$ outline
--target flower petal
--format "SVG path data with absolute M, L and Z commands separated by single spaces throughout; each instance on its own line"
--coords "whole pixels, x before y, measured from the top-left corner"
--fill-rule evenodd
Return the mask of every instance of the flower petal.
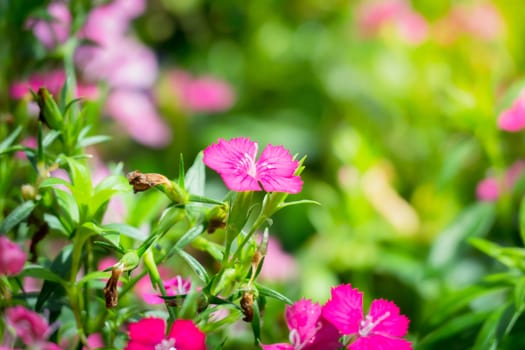
M 317 324 L 323 308 L 318 304 L 306 299 L 303 299 L 286 308 L 286 318 L 289 329 L 297 332 L 301 343 L 308 341 L 314 337 L 317 330 Z
M 294 348 L 292 345 L 284 343 L 280 343 L 276 344 L 268 344 L 270 345 L 261 344 L 262 349 L 265 350 L 294 350 Z
M 358 338 L 355 342 L 349 345 L 348 350 L 368 350 L 372 349 L 391 350 L 412 350 L 412 344 L 404 339 L 396 338 L 390 338 L 378 335 L 370 335 L 372 336 Z
M 137 322 L 129 324 L 129 329 L 130 341 L 125 349 L 130 350 L 140 349 L 140 346 L 154 346 L 159 343 L 164 339 L 165 325 L 165 320 L 158 318 L 145 318 Z
M 362 301 L 363 294 L 357 289 L 352 288 L 351 284 L 347 284 L 332 288 L 331 293 L 331 299 L 327 302 L 323 308 L 322 314 L 325 319 L 336 327 L 343 335 L 358 334 L 360 324 L 363 318 Z
M 228 188 L 234 191 L 260 191 L 261 189 L 255 177 L 256 170 L 255 165 L 255 158 L 257 154 L 258 146 L 256 142 L 252 142 L 249 138 L 234 138 L 228 141 L 220 138 L 217 144 L 212 144 L 204 150 L 204 156 L 203 160 L 206 165 L 217 172 L 222 178 Z
M 376 334 L 378 333 L 395 337 L 402 337 L 406 335 L 408 331 L 409 320 L 406 316 L 400 315 L 398 307 L 393 302 L 381 299 L 377 299 L 372 301 L 370 308 L 369 314 L 372 318 L 373 321 L 383 318 L 385 318 L 372 329 L 372 334 Z
M 303 182 L 299 176 L 294 175 L 295 172 L 298 166 L 298 161 L 294 161 L 292 156 L 289 151 L 282 146 L 274 146 L 270 144 L 265 148 L 256 164 L 257 170 L 257 180 L 260 181 L 265 191 L 272 192 L 299 193 L 302 188 Z
M 168 337 L 176 339 L 175 346 L 177 350 L 206 350 L 205 339 L 205 334 L 195 326 L 192 320 L 176 320 L 173 324 L 172 328 Z

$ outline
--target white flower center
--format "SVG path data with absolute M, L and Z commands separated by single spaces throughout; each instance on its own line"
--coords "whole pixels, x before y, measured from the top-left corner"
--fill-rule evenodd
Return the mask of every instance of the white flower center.
M 296 329 L 292 329 L 290 332 L 289 337 L 289 341 L 291 345 L 292 345 L 294 350 L 301 350 L 307 346 L 311 340 L 315 337 L 315 333 L 317 333 L 322 327 L 321 323 L 319 321 L 316 326 L 312 337 L 306 339 L 305 338 L 303 342 L 301 342 L 301 338 L 299 333 Z
M 365 337 L 369 335 L 377 325 L 383 321 L 390 316 L 390 312 L 387 312 L 381 316 L 376 320 L 374 321 L 370 315 L 367 315 L 364 320 L 361 321 L 360 325 L 359 334 L 361 337 Z
M 174 338 L 170 338 L 168 339 L 163 339 L 162 342 L 156 345 L 155 346 L 155 350 L 177 350 L 175 346 L 175 344 L 176 340 Z

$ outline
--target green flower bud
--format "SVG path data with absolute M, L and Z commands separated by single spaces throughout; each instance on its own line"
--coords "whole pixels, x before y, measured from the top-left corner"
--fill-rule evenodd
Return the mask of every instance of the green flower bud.
M 63 117 L 61 112 L 58 106 L 51 95 L 48 90 L 44 88 L 40 88 L 38 91 L 37 102 L 40 109 L 39 119 L 51 129 L 61 130 L 63 126 Z

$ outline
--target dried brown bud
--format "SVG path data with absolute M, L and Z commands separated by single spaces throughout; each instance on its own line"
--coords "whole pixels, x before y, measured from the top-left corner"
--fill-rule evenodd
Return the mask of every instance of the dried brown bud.
M 169 186 L 172 186 L 171 182 L 164 176 L 160 174 L 152 173 L 143 174 L 139 171 L 135 170 L 127 174 L 127 178 L 129 182 L 129 184 L 133 186 L 134 193 L 145 191 L 151 188 L 161 184 Z
M 253 308 L 254 298 L 254 293 L 250 291 L 246 291 L 248 292 L 244 292 L 240 301 L 240 305 L 244 315 L 245 317 L 242 319 L 247 322 L 251 322 L 253 320 L 254 312 Z
M 103 290 L 105 297 L 106 304 L 106 308 L 115 308 L 118 304 L 118 291 L 117 287 L 118 281 L 120 277 L 124 270 L 120 264 L 118 264 L 112 267 L 112 276 L 108 280 Z

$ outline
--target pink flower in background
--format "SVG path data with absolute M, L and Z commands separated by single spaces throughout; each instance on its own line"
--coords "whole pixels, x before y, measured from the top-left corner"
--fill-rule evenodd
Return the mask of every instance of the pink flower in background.
M 297 263 L 293 256 L 283 251 L 280 242 L 274 237 L 270 236 L 268 240 L 267 253 L 266 251 L 264 263 L 259 275 L 261 280 L 272 281 L 288 281 L 297 277 L 298 271 Z
M 158 64 L 154 52 L 144 45 L 134 39 L 126 37 L 121 37 L 110 44 L 101 46 L 87 45 L 79 47 L 75 53 L 75 61 L 86 80 L 92 82 L 101 81 L 105 81 L 113 88 L 128 88 L 147 89 L 152 87 L 157 77 L 158 71 Z
M 155 318 L 146 318 L 129 325 L 129 333 L 130 339 L 124 350 L 168 349 L 187 350 L 206 350 L 205 339 L 205 334 L 197 328 L 193 321 L 189 320 L 176 320 L 167 336 L 165 336 L 166 323 L 163 319 Z
M 49 335 L 51 330 L 46 320 L 39 314 L 20 306 L 16 306 L 6 309 L 5 314 L 6 324 L 13 329 L 18 337 L 23 341 L 25 345 L 32 346 L 39 344 L 44 343 Z
M 230 85 L 223 81 L 211 76 L 202 76 L 195 78 L 185 71 L 178 70 L 171 73 L 169 77 L 171 85 L 175 90 L 179 98 L 179 102 L 183 109 L 191 112 L 214 113 L 220 112 L 230 109 L 235 100 L 235 95 Z
M 176 277 L 169 279 L 163 281 L 167 296 L 171 296 L 184 295 L 190 293 L 192 285 L 190 279 L 185 279 L 180 276 L 176 276 Z M 148 304 L 164 304 L 165 302 L 163 298 L 159 294 L 152 290 L 151 286 L 151 282 L 147 278 L 143 278 L 139 283 L 149 284 L 149 287 L 145 286 L 144 290 L 141 294 L 144 301 Z
M 30 136 L 21 141 L 21 145 L 26 147 L 36 149 L 37 145 L 37 141 L 36 137 L 32 136 Z M 27 158 L 26 153 L 23 151 L 19 151 L 15 153 L 16 158 L 24 160 L 28 159 Z
M 106 105 L 106 112 L 116 120 L 122 128 L 123 128 L 137 141 L 145 145 L 156 148 L 160 148 L 165 146 L 171 142 L 172 135 L 168 126 L 158 114 L 152 101 L 146 94 L 136 90 L 127 90 L 119 89 L 112 92 L 108 98 Z
M 48 20 L 46 19 L 35 19 L 33 18 L 28 20 L 26 26 L 32 29 L 35 36 L 47 49 L 54 49 L 56 46 L 65 42 L 69 36 L 71 23 L 71 15 L 66 4 L 62 2 L 51 2 L 47 9 L 48 13 L 52 18 Z
M 90 334 L 87 338 L 87 343 L 88 347 L 84 347 L 83 349 L 85 350 L 92 349 L 103 348 L 104 346 L 104 342 L 101 334 L 99 333 L 92 333 L 94 334 Z
M 501 112 L 498 118 L 498 127 L 504 131 L 513 132 L 517 132 L 523 130 L 525 127 L 525 90 L 520 93 L 520 94 L 514 101 L 510 107 L 506 109 Z
M 502 193 L 512 191 L 516 183 L 523 175 L 525 168 L 525 161 L 519 160 L 514 163 L 505 173 L 502 179 L 500 180 L 496 177 L 487 177 L 479 182 L 476 188 L 476 195 L 478 200 L 492 202 L 497 201 Z
M 490 201 L 488 202 L 496 201 L 499 197 L 500 193 L 499 184 L 496 178 L 486 178 L 479 182 L 476 188 L 476 195 L 478 200 L 485 201 Z
M 323 307 L 322 315 L 339 330 L 342 335 L 354 337 L 354 341 L 348 345 L 348 349 L 355 350 L 380 349 L 385 350 L 405 350 L 412 349 L 411 343 L 402 338 L 407 334 L 409 322 L 408 318 L 399 313 L 399 308 L 392 302 L 381 299 L 376 299 L 372 301 L 368 314 L 363 317 L 363 294 L 357 289 L 353 289 L 350 283 L 332 288 L 331 293 L 331 298 Z
M 268 145 L 263 151 L 257 162 L 258 144 L 248 138 L 240 137 L 229 140 L 219 139 L 218 143 L 208 146 L 204 151 L 204 163 L 219 174 L 229 189 L 235 191 L 260 191 L 262 187 L 267 192 L 300 193 L 303 182 L 300 177 L 294 174 L 298 166 L 298 161 L 295 161 L 288 150 L 281 146 Z
M 340 348 L 341 344 L 338 340 L 340 336 L 336 328 L 322 318 L 322 307 L 318 304 L 311 301 L 303 299 L 295 303 L 291 306 L 287 306 L 285 315 L 287 324 L 290 331 L 289 338 L 290 344 L 283 343 L 267 345 L 261 345 L 264 350 L 335 350 Z
M 66 75 L 63 69 L 58 69 L 45 72 L 33 74 L 27 81 L 22 81 L 14 83 L 10 88 L 10 94 L 13 99 L 21 99 L 30 95 L 30 90 L 37 92 L 39 88 L 44 87 L 48 89 L 52 95 L 57 95 L 64 84 L 66 79 Z
M 1 234 L 0 239 L 0 275 L 14 276 L 21 272 L 27 259 L 27 254 L 15 243 L 10 240 L 5 236 Z
M 391 25 L 396 29 L 399 36 L 409 43 L 416 44 L 420 43 L 426 39 L 428 32 L 428 24 L 424 17 L 412 9 L 406 1 L 402 0 L 380 0 L 376 1 L 365 1 L 357 10 L 357 25 L 361 33 L 366 37 L 377 36 L 382 29 L 387 25 Z

